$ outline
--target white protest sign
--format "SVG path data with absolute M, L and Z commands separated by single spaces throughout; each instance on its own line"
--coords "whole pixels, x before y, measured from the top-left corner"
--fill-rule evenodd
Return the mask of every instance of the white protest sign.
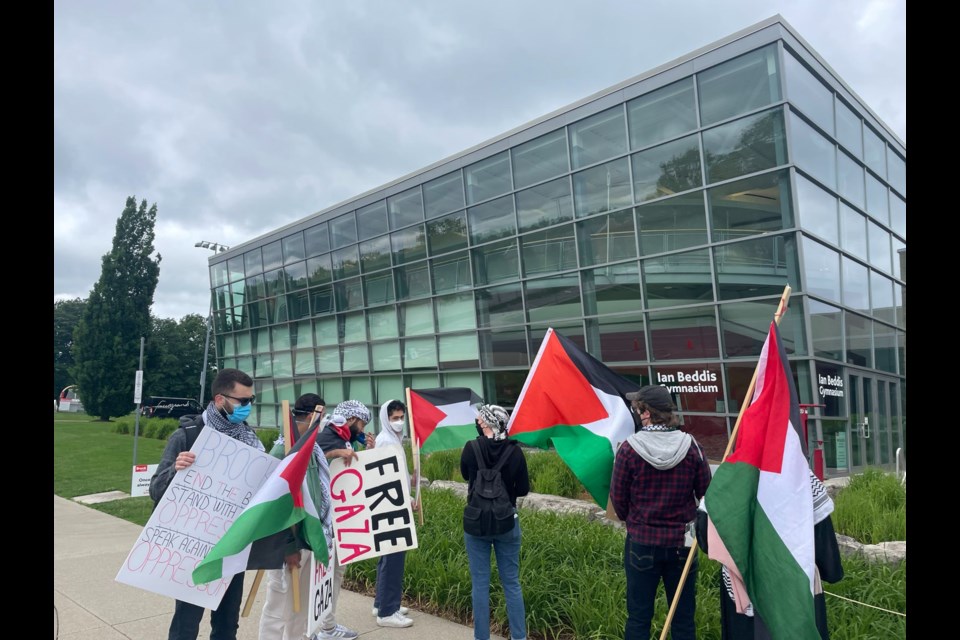
M 332 595 L 334 568 L 332 561 L 325 565 L 319 561 L 315 554 L 311 553 L 310 569 L 311 573 L 307 631 L 307 635 L 311 637 L 320 630 L 320 621 L 332 606 Z
M 354 460 L 349 467 L 339 458 L 330 463 L 331 488 L 337 561 L 340 565 L 405 550 L 416 548 L 418 544 L 410 500 L 409 483 L 404 451 L 400 446 L 391 445 L 358 452 L 358 460 Z
M 154 475 L 159 465 L 157 464 L 145 465 L 139 464 L 133 466 L 130 497 L 143 497 L 149 495 L 149 487 L 152 476 Z
M 233 576 L 196 586 L 191 579 L 194 568 L 220 539 L 267 478 L 279 464 L 280 460 L 229 437 L 211 428 L 204 428 L 191 449 L 196 455 L 195 463 L 186 469 L 177 472 L 116 576 L 116 581 L 216 611 Z

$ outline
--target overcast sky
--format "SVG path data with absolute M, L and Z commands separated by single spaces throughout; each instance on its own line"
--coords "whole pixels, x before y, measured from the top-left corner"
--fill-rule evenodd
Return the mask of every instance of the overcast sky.
M 436 0 L 145 1 L 54 1 L 54 299 L 86 298 L 100 274 L 102 255 L 110 250 L 116 222 L 130 194 L 158 205 L 155 248 L 163 256 L 152 312 L 163 319 L 208 313 L 208 251 L 194 246 L 201 239 L 234 246 L 417 170 L 688 53 L 779 13 L 905 143 L 906 139 L 906 0 L 485 0 L 479 3 Z

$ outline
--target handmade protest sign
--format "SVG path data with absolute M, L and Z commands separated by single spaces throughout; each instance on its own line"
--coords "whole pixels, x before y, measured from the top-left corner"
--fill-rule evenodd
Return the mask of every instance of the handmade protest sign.
M 194 568 L 220 539 L 274 469 L 280 464 L 280 460 L 210 428 L 204 428 L 191 449 L 196 455 L 194 465 L 177 472 L 117 574 L 116 581 L 216 611 L 233 575 L 205 584 L 195 585 L 190 578 Z
M 358 458 L 347 467 L 341 458 L 330 463 L 332 499 L 336 550 L 339 564 L 344 565 L 357 561 L 418 547 L 410 500 L 409 481 L 404 452 L 400 446 L 386 446 L 358 452 Z
M 326 565 L 319 561 L 315 554 L 311 554 L 310 568 L 311 573 L 307 631 L 307 635 L 312 637 L 316 633 L 320 631 L 320 621 L 332 606 L 332 594 L 334 571 L 334 567 L 331 561 Z

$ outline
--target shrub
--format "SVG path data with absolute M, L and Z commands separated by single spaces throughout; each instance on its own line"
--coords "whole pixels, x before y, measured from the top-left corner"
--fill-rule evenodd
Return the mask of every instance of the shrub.
M 580 499 L 586 491 L 584 487 L 555 451 L 535 451 L 525 450 L 532 492 L 559 496 L 563 497 Z
M 852 537 L 858 541 L 867 544 L 876 544 L 887 541 L 906 540 L 906 491 L 895 476 L 875 468 L 866 468 L 863 474 L 851 477 L 849 485 L 839 491 L 835 499 L 835 510 L 832 516 L 836 532 Z
M 422 476 L 431 480 L 454 480 L 462 482 L 463 480 L 459 470 L 461 453 L 461 449 L 455 449 L 453 450 L 437 451 L 425 456 L 421 456 L 421 466 Z
M 266 451 L 270 452 L 279 436 L 279 430 L 275 428 L 256 428 L 256 433 L 261 442 L 264 446 Z

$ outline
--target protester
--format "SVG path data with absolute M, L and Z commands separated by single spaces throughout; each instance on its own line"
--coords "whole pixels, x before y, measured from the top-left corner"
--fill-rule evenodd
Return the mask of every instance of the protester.
M 414 621 L 406 615 L 409 609 L 401 606 L 404 565 L 406 550 L 380 555 L 377 565 L 377 574 L 373 613 L 377 618 L 377 625 L 385 627 L 410 627 Z M 406 407 L 400 400 L 391 400 L 381 406 L 380 415 L 381 432 L 376 440 L 379 447 L 390 446 L 402 446 L 403 431 Z M 414 511 L 420 510 L 417 501 L 413 499 L 412 506 Z
M 649 385 L 627 395 L 636 422 L 639 418 L 640 429 L 627 439 L 616 455 L 611 486 L 611 501 L 618 517 L 626 524 L 627 534 L 624 553 L 627 616 L 625 640 L 649 640 L 658 584 L 663 581 L 669 607 L 673 602 L 693 540 L 693 532 L 698 502 L 707 490 L 711 476 L 709 466 L 701 448 L 692 436 L 679 430 L 674 404 L 666 387 Z M 675 640 L 695 639 L 694 619 L 697 560 L 695 555 L 672 620 L 671 637 Z
M 526 636 L 525 609 L 519 577 L 519 557 L 521 541 L 521 529 L 516 507 L 516 498 L 529 494 L 529 480 L 525 456 L 516 442 L 507 438 L 509 414 L 498 405 L 480 404 L 476 424 L 478 438 L 469 442 L 463 449 L 460 464 L 461 475 L 468 483 L 468 503 L 464 510 L 471 509 L 470 500 L 480 469 L 480 463 L 477 456 L 481 454 L 484 467 L 491 469 L 503 459 L 500 477 L 513 508 L 513 526 L 508 532 L 491 535 L 476 535 L 463 531 L 472 582 L 473 627 L 475 640 L 490 640 L 490 600 L 491 548 L 496 555 L 497 567 L 505 598 L 511 640 L 524 640 Z
M 313 551 L 298 528 L 298 535 L 288 534 L 288 546 L 285 553 L 283 567 L 266 571 L 267 582 L 266 595 L 260 622 L 259 640 L 301 640 L 307 638 L 307 613 L 310 600 L 310 556 Z M 350 448 L 332 449 L 325 455 L 316 443 L 306 474 L 307 482 L 323 527 L 329 556 L 334 557 L 334 537 L 330 490 L 330 476 L 327 458 L 343 458 L 348 467 L 357 456 Z M 306 434 L 317 410 L 318 421 L 323 412 L 324 400 L 316 394 L 308 393 L 300 396 L 293 407 L 292 435 L 297 441 Z M 287 452 L 282 434 L 270 452 L 274 456 L 282 459 Z M 341 627 L 343 635 L 336 635 L 336 627 L 330 632 L 320 632 L 318 638 L 349 638 L 348 630 Z M 294 589 L 299 589 L 300 599 L 300 612 L 295 612 L 293 606 Z M 299 585 L 292 584 L 292 571 L 293 567 L 299 567 Z
M 220 371 L 213 382 L 211 389 L 213 397 L 204 412 L 195 420 L 190 417 L 181 418 L 181 425 L 169 438 L 156 472 L 150 482 L 149 493 L 155 504 L 160 500 L 176 473 L 192 465 L 197 457 L 189 449 L 201 429 L 211 427 L 223 434 L 261 451 L 265 450 L 253 429 L 245 422 L 250 413 L 255 397 L 253 393 L 253 380 L 241 370 L 228 368 Z M 234 575 L 217 609 L 210 612 L 211 640 L 236 640 L 243 589 L 244 572 Z M 175 610 L 168 632 L 168 640 L 196 640 L 204 608 L 176 599 Z

